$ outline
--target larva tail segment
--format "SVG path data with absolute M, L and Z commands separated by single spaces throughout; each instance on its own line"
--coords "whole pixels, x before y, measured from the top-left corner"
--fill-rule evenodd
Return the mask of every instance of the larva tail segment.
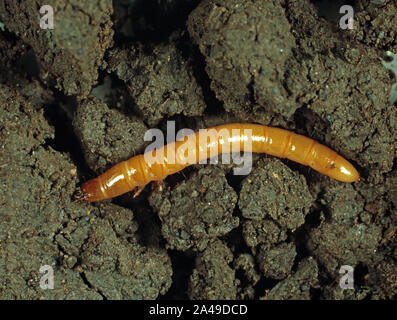
M 337 154 L 337 155 L 332 165 L 332 168 L 325 174 L 330 177 L 339 181 L 346 182 L 355 182 L 360 180 L 360 176 L 358 172 L 353 165 L 341 156 Z

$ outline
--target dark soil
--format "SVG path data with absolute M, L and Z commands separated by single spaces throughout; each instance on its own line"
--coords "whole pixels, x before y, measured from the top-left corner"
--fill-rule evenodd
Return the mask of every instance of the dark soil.
M 42 30 L 39 24 L 41 0 L 2 0 L 0 4 L 0 299 L 391 299 L 397 299 L 397 107 L 389 99 L 395 76 L 381 64 L 388 51 L 397 54 L 397 3 L 393 0 L 366 0 L 348 1 L 354 8 L 354 29 L 345 31 L 339 27 L 341 1 L 166 0 L 47 0 L 55 10 L 54 30 Z M 164 131 L 169 120 L 175 121 L 177 128 L 197 129 L 230 122 L 251 122 L 282 127 L 313 138 L 337 151 L 357 166 L 362 179 L 353 185 L 338 182 L 298 164 L 264 155 L 255 155 L 253 169 L 247 176 L 233 176 L 232 165 L 195 165 L 165 179 L 162 193 L 148 186 L 135 199 L 129 194 L 97 203 L 86 203 L 73 199 L 80 184 L 119 162 L 144 151 L 146 129 L 156 127 Z M 354 290 L 342 289 L 339 284 L 343 264 L 354 267 Z M 54 273 L 54 288 L 45 290 L 40 287 L 42 265 L 52 266 Z

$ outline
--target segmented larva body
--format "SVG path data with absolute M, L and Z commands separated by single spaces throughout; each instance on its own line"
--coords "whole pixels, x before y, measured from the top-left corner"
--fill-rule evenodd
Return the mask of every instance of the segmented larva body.
M 199 131 L 193 134 L 195 143 L 191 147 L 197 151 L 193 164 L 214 154 L 230 153 L 230 143 L 240 143 L 240 150 L 258 153 L 263 153 L 289 159 L 304 165 L 308 165 L 315 170 L 334 179 L 344 182 L 353 182 L 359 180 L 359 174 L 352 164 L 329 148 L 312 139 L 287 130 L 255 124 L 244 124 L 236 123 L 232 124 L 222 125 L 206 129 L 211 142 L 199 143 Z M 165 145 L 153 153 L 161 156 L 163 161 L 159 163 L 154 161 L 146 161 L 144 154 L 138 155 L 117 164 L 101 175 L 84 183 L 82 187 L 82 199 L 88 201 L 98 201 L 115 197 L 130 191 L 138 187 L 143 187 L 152 181 L 161 181 L 169 175 L 182 170 L 189 164 L 182 160 L 183 152 L 179 151 L 179 147 L 186 143 L 186 139 L 182 141 L 178 141 Z M 167 159 L 168 151 L 172 146 L 173 156 L 174 162 Z M 228 138 L 225 140 L 219 132 L 227 133 Z M 250 135 L 245 134 L 244 131 L 250 131 Z M 246 146 L 248 141 L 249 151 Z

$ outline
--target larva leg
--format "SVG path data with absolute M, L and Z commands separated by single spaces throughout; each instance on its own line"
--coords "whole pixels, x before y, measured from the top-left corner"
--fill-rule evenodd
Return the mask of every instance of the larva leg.
M 143 190 L 144 190 L 145 186 L 139 186 L 141 187 L 136 187 L 133 191 L 132 189 L 133 194 L 133 198 L 134 198 L 138 197 Z
M 159 181 L 154 181 L 151 183 L 151 187 L 152 191 L 154 191 L 160 194 L 161 192 L 162 194 L 163 188 L 163 181 L 161 180 L 157 180 Z

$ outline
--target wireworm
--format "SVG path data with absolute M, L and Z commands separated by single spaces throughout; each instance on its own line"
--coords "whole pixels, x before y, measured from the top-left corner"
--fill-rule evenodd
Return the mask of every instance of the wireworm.
M 334 179 L 344 182 L 354 182 L 360 179 L 359 174 L 352 164 L 334 151 L 312 139 L 284 129 L 255 124 L 246 124 L 234 123 L 205 129 L 208 139 L 200 139 L 200 131 L 186 136 L 183 141 L 176 141 L 151 152 L 151 159 L 147 152 L 133 157 L 117 164 L 101 175 L 84 183 L 80 192 L 80 198 L 91 202 L 112 198 L 138 188 L 142 188 L 152 181 L 161 181 L 169 175 L 182 170 L 188 165 L 199 162 L 215 154 L 230 153 L 230 145 L 237 142 L 241 151 L 264 153 L 282 158 L 286 158 L 304 165 L 308 165 L 315 170 Z M 193 160 L 186 161 L 186 149 L 193 150 Z

